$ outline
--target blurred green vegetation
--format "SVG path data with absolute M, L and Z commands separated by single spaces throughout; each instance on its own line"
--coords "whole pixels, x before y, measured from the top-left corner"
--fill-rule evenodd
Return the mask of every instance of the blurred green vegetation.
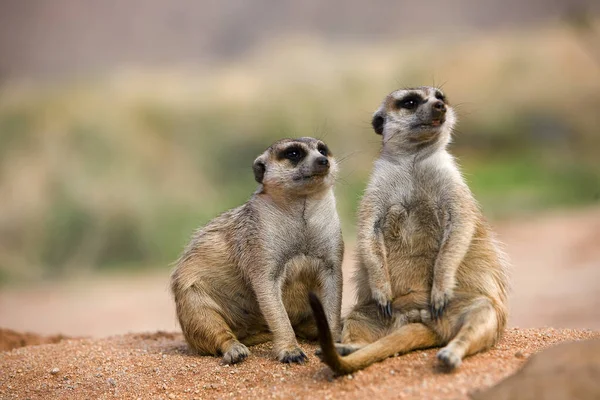
M 566 28 L 555 26 L 534 31 L 498 35 L 455 44 L 389 45 L 377 49 L 357 47 L 335 56 L 318 44 L 304 44 L 292 52 L 298 57 L 287 58 L 290 48 L 268 48 L 244 64 L 206 71 L 122 73 L 103 79 L 41 85 L 5 84 L 0 95 L 0 282 L 61 277 L 100 270 L 162 268 L 174 261 L 194 230 L 219 213 L 244 202 L 256 187 L 251 170 L 252 160 L 274 141 L 282 137 L 315 136 L 327 141 L 342 165 L 336 193 L 346 239 L 353 240 L 356 209 L 378 149 L 380 138 L 370 130 L 370 115 L 387 93 L 400 86 L 431 84 L 432 76 L 448 82 L 443 86 L 460 117 L 452 149 L 486 215 L 497 218 L 555 208 L 600 203 L 600 146 L 597 109 L 600 105 L 600 70 L 579 47 Z M 298 65 L 298 58 L 315 62 Z

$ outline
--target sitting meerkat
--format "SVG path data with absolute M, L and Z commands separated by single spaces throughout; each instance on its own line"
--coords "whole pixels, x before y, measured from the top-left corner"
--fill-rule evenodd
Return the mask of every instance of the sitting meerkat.
M 447 148 L 457 118 L 441 90 L 430 86 L 396 91 L 387 96 L 373 117 L 372 124 L 376 133 L 383 136 L 383 146 L 360 205 L 357 245 L 357 267 L 354 278 L 357 289 L 357 303 L 346 318 L 342 334 L 342 344 L 333 345 L 319 300 L 314 297 L 310 298 L 320 332 L 322 360 L 338 374 L 347 374 L 398 353 L 405 353 L 415 349 L 443 346 L 436 357 L 450 370 L 458 366 L 464 357 L 489 348 L 497 341 L 505 327 L 507 319 L 508 263 Z
M 217 217 L 195 233 L 176 264 L 171 276 L 171 287 L 181 328 L 188 344 L 202 355 L 222 355 L 224 364 L 233 364 L 243 360 L 250 354 L 247 347 L 273 339 L 277 358 L 284 363 L 302 363 L 308 358 L 297 343 L 296 336 L 316 341 L 317 331 L 310 307 L 306 300 L 308 291 L 316 291 L 323 302 L 327 320 L 338 337 L 341 329 L 340 316 L 341 311 L 343 242 L 333 189 L 338 167 L 327 146 L 320 139 L 306 138 L 278 140 L 254 161 L 253 170 L 259 186 L 248 202 Z

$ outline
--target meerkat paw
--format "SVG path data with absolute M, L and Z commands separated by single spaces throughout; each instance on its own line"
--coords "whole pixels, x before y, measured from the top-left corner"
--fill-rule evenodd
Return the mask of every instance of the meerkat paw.
M 301 364 L 308 360 L 308 358 L 301 348 L 297 347 L 293 347 L 295 348 L 280 351 L 278 354 L 278 360 L 283 363 L 297 363 Z
M 377 289 L 372 290 L 372 295 L 374 299 L 378 306 L 379 313 L 385 318 L 390 318 L 393 316 L 392 297 L 391 288 L 389 284 L 385 284 L 383 290 Z
M 429 310 L 427 309 L 415 309 L 408 311 L 405 315 L 408 323 L 423 323 L 430 322 L 431 320 L 431 314 Z
M 340 356 L 346 356 L 358 350 L 364 346 L 349 344 L 344 344 L 336 343 L 335 346 L 336 350 Z
M 431 322 L 432 316 L 430 310 L 426 309 L 421 309 L 420 311 L 419 309 L 420 317 L 420 322 L 425 323 Z
M 346 356 L 356 351 L 362 347 L 364 346 L 348 344 L 335 343 L 334 345 L 337 352 L 340 356 Z M 322 357 L 322 350 L 323 349 L 319 348 L 315 351 L 315 355 L 320 358 Z
M 446 368 L 451 371 L 458 367 L 462 363 L 461 357 L 455 354 L 452 350 L 447 348 L 442 348 L 437 354 L 437 358 L 442 364 Z
M 431 293 L 431 316 L 435 319 L 442 317 L 444 311 L 450 300 L 452 296 L 452 292 L 450 289 L 442 290 L 434 286 Z
M 237 342 L 230 347 L 223 355 L 222 362 L 223 364 L 227 364 L 229 365 L 238 363 L 242 361 L 248 357 L 250 353 L 248 349 L 244 344 Z
M 393 315 L 393 310 L 391 301 L 387 301 L 386 303 L 379 303 L 378 301 L 378 306 L 379 312 L 382 316 L 388 319 L 391 319 Z

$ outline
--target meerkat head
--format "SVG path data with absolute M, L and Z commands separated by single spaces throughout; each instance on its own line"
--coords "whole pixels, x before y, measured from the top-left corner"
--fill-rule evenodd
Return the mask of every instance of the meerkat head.
M 320 192 L 331 187 L 334 183 L 338 168 L 336 162 L 327 146 L 320 140 L 308 137 L 294 139 L 283 139 L 276 142 L 272 145 L 254 161 L 253 168 L 256 181 L 262 185 L 262 190 L 266 192 L 283 192 L 302 196 Z
M 456 115 L 448 103 L 446 97 L 441 90 L 433 87 L 421 87 L 394 91 L 386 97 L 377 111 L 373 114 L 372 125 L 376 133 L 383 136 L 383 148 L 394 153 L 414 153 L 426 148 L 444 147 L 449 143 L 451 132 L 456 121 Z

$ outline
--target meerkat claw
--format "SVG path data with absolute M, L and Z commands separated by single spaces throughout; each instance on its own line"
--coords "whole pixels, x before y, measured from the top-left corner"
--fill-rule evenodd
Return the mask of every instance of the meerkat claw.
M 436 292 L 436 294 L 432 295 L 431 302 L 431 315 L 434 320 L 436 320 L 442 317 L 447 306 L 449 302 L 449 295 L 446 293 L 440 294 Z
M 445 307 L 445 303 L 440 306 L 431 305 L 431 315 L 434 320 L 436 320 L 440 319 L 443 315 Z
M 281 356 L 280 361 L 283 363 L 297 363 L 301 364 L 309 360 L 308 359 L 307 355 L 299 348 L 294 349 L 294 350 L 286 352 Z
M 392 306 L 391 301 L 389 301 L 385 304 L 378 304 L 380 314 L 385 318 L 391 318 L 393 314 L 392 310 Z
M 393 311 L 391 302 L 388 302 L 386 308 L 387 315 L 390 319 L 393 315 Z

